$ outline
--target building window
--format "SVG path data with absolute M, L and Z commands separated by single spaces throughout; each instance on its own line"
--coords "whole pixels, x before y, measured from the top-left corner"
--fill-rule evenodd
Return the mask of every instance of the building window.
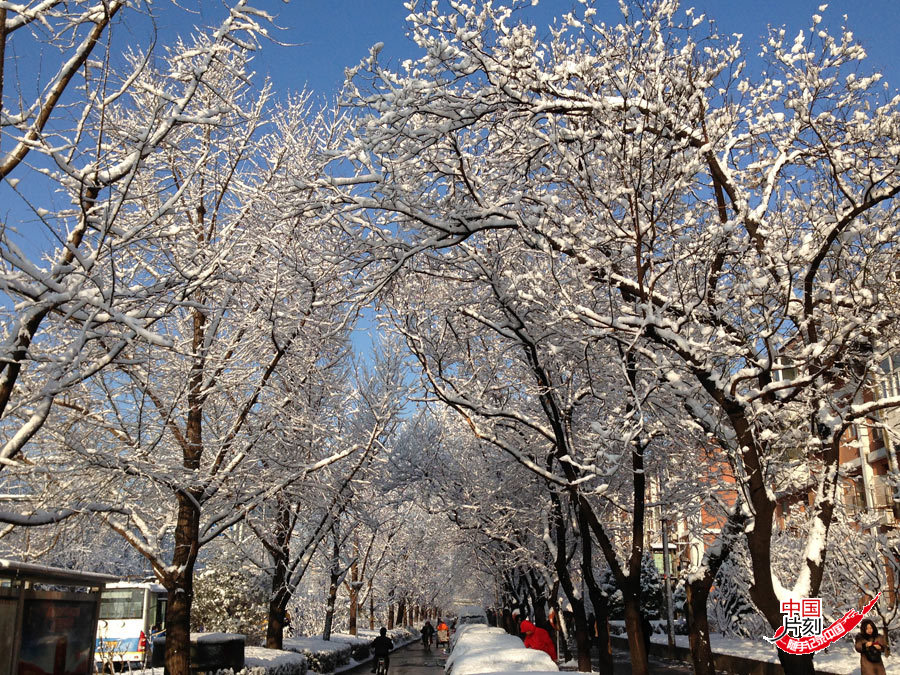
M 780 356 L 775 359 L 775 367 L 773 370 L 773 379 L 776 383 L 789 382 L 797 378 L 797 370 L 793 360 L 788 357 Z
M 888 357 L 879 364 L 883 374 L 881 382 L 882 394 L 884 398 L 900 396 L 900 353 Z

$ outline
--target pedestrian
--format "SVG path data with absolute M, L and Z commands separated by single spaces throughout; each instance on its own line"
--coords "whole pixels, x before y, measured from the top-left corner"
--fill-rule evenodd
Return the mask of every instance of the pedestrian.
M 875 623 L 869 619 L 864 619 L 861 624 L 860 631 L 855 640 L 855 650 L 860 653 L 860 675 L 886 675 L 885 667 L 882 660 L 882 655 L 884 651 L 885 640 L 879 634 Z
M 435 633 L 435 629 L 427 619 L 424 625 L 421 630 L 421 634 L 423 642 L 423 645 L 426 650 L 430 649 L 432 640 L 433 640 Z
M 528 620 L 523 620 L 520 625 L 520 630 L 525 636 L 524 643 L 525 647 L 542 651 L 548 654 L 555 663 L 557 660 L 557 653 L 554 644 L 547 631 L 536 626 Z

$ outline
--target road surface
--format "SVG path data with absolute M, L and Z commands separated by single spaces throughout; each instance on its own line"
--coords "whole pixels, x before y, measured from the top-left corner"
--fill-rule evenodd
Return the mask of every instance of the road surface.
M 429 652 L 425 651 L 420 642 L 416 642 L 392 653 L 389 675 L 443 675 L 443 670 L 447 655 L 441 650 L 433 649 Z M 692 671 L 691 667 L 687 664 L 651 657 L 650 666 L 650 672 L 654 675 L 690 675 Z M 619 650 L 614 650 L 615 669 L 612 675 L 631 675 L 631 669 L 627 651 Z M 351 671 L 347 675 L 368 675 L 372 666 L 367 663 Z M 595 659 L 595 673 L 597 664 Z

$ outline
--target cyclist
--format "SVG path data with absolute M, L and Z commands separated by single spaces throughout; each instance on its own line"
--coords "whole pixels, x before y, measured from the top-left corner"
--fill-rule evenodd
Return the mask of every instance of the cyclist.
M 426 621 L 425 624 L 421 630 L 423 645 L 426 650 L 430 650 L 431 644 L 434 637 L 435 631 L 434 627 L 431 625 L 430 621 Z
M 372 673 L 376 672 L 379 659 L 383 658 L 385 661 L 385 673 L 389 667 L 390 659 L 390 652 L 393 648 L 393 643 L 391 639 L 386 636 L 387 630 L 384 626 L 380 628 L 380 636 L 375 638 L 371 645 L 371 649 L 373 654 Z
M 443 620 L 439 618 L 438 623 L 436 627 L 437 635 L 437 646 L 440 646 L 442 643 L 449 646 L 449 627 Z

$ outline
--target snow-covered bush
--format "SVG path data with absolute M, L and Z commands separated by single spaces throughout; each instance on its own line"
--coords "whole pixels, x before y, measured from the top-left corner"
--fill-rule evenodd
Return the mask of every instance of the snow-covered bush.
M 375 638 L 360 634 L 355 636 L 347 634 L 336 633 L 331 636 L 331 641 L 349 644 L 351 648 L 351 655 L 352 659 L 358 662 L 366 660 L 370 654 L 370 646 L 373 639 Z
M 304 655 L 306 659 L 309 670 L 319 673 L 333 673 L 339 666 L 349 665 L 352 651 L 352 645 L 346 642 L 326 641 L 320 638 L 302 637 L 300 638 L 286 638 L 283 642 L 284 649 Z
M 261 647 L 250 646 L 245 648 L 245 668 L 234 675 L 306 675 L 308 668 L 306 659 L 303 655 L 288 651 L 268 649 Z M 230 675 L 230 671 L 217 673 L 216 675 Z
M 663 614 L 665 605 L 663 583 L 652 554 L 645 550 L 641 563 L 641 587 L 640 604 L 642 615 L 648 619 L 659 619 Z
M 624 617 L 624 607 L 623 594 L 618 588 L 614 577 L 610 568 L 606 567 L 601 573 L 599 581 L 602 590 L 607 596 L 608 617 L 613 620 L 622 620 Z
M 244 634 L 248 645 L 262 645 L 264 638 L 267 619 L 267 603 L 268 593 L 264 577 L 257 571 L 245 567 L 227 568 L 210 565 L 194 578 L 194 597 L 191 614 L 191 631 L 208 631 Z

